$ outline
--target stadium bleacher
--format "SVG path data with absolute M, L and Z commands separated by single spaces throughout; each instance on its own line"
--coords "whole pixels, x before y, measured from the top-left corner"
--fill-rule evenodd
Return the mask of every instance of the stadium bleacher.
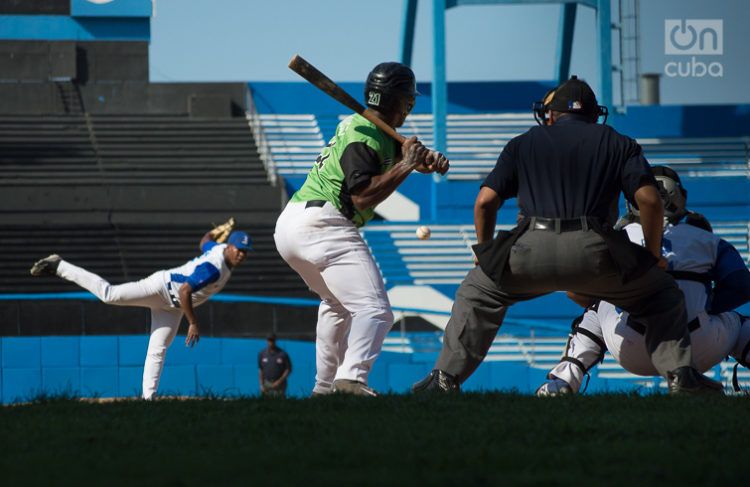
M 129 116 L 50 115 L 46 116 L 0 116 L 0 175 L 3 185 L 34 185 L 57 184 L 63 181 L 74 183 L 103 183 L 122 185 L 173 185 L 194 183 L 198 181 L 210 184 L 265 184 L 268 179 L 247 123 L 241 118 L 205 118 L 153 115 Z
M 314 115 L 292 115 L 262 114 L 258 117 L 270 150 L 271 164 L 280 175 L 306 175 L 309 170 L 311 162 L 315 160 L 321 149 L 325 144 L 320 128 Z M 248 118 L 253 117 L 249 113 Z
M 451 169 L 447 176 L 448 180 L 480 180 L 493 168 L 504 145 L 512 138 L 522 133 L 536 123 L 530 113 L 481 113 L 477 114 L 452 114 L 447 116 L 447 155 L 451 161 Z M 750 177 L 750 137 L 722 137 L 704 138 L 638 138 L 650 163 L 672 165 L 686 177 Z M 327 140 L 315 116 L 310 114 L 302 115 L 266 115 L 260 115 L 263 126 L 273 134 L 273 156 L 281 175 L 304 175 Z M 428 146 L 433 145 L 432 114 L 411 114 L 399 131 L 406 136 L 416 135 Z
M 535 124 L 533 116 L 525 114 L 508 113 L 504 114 L 450 115 L 447 120 L 448 142 L 448 152 L 452 167 L 447 179 L 481 179 L 494 167 L 498 155 L 507 141 L 522 133 Z M 672 165 L 686 177 L 750 177 L 750 137 L 678 138 L 636 138 L 649 161 L 655 165 Z M 402 132 L 419 136 L 428 146 L 432 141 L 432 115 L 416 115 L 408 118 Z

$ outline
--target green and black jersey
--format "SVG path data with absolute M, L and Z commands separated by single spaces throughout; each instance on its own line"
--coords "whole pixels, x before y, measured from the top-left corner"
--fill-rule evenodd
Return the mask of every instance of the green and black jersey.
M 352 203 L 351 192 L 368 183 L 372 177 L 383 174 L 393 166 L 395 158 L 400 151 L 400 146 L 393 140 L 377 128 L 374 124 L 357 113 L 343 120 L 337 127 L 335 135 L 317 158 L 303 186 L 292 196 L 291 201 L 298 202 L 316 200 L 325 200 L 333 204 L 358 227 L 362 226 L 374 216 L 373 208 L 358 211 Z

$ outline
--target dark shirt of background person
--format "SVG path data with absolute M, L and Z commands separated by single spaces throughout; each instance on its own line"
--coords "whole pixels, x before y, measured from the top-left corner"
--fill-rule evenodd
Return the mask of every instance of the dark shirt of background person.
M 267 347 L 258 354 L 259 379 L 262 395 L 284 396 L 286 391 L 287 379 L 292 369 L 291 361 L 287 353 L 276 345 L 276 336 L 272 334 L 267 337 Z

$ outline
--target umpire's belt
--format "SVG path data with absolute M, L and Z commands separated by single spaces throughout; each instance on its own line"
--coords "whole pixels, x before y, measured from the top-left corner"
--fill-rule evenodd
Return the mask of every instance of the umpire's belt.
M 590 218 L 583 215 L 582 217 L 571 219 L 548 218 L 542 217 L 530 217 L 530 230 L 534 230 L 553 231 L 557 233 L 565 232 L 578 231 L 582 230 L 587 231 L 590 227 Z
M 646 327 L 642 324 L 638 322 L 633 321 L 632 319 L 628 319 L 626 325 L 641 335 L 645 335 Z M 698 316 L 688 323 L 688 329 L 691 333 L 699 328 L 700 328 L 700 322 Z
M 325 200 L 310 200 L 306 202 L 305 206 L 306 210 L 307 208 L 316 207 L 322 207 L 328 202 Z

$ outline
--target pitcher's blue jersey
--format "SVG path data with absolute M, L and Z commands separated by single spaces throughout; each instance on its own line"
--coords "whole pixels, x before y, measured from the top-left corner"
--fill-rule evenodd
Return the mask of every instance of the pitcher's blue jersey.
M 191 286 L 193 306 L 198 306 L 220 291 L 224 287 L 231 275 L 231 270 L 225 261 L 223 253 L 227 245 L 210 241 L 203 245 L 204 253 L 179 267 L 163 271 L 166 287 L 173 307 L 179 307 L 179 288 L 186 282 Z

